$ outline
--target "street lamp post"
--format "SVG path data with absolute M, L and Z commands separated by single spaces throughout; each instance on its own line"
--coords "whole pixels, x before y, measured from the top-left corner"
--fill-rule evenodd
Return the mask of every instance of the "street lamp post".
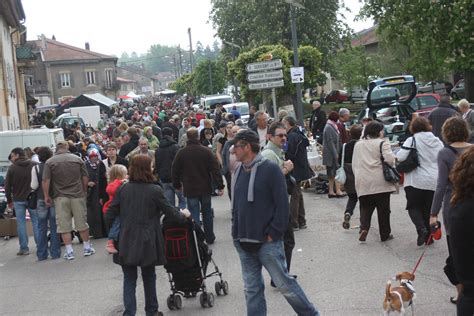
M 290 4 L 290 9 L 291 29 L 292 41 L 294 60 L 294 67 L 299 67 L 298 46 L 297 41 L 296 20 L 296 16 L 295 7 L 304 8 L 304 6 L 294 0 L 286 0 L 284 1 Z M 298 122 L 299 122 L 300 126 L 304 126 L 304 115 L 302 101 L 301 83 L 296 83 L 296 106 L 295 110 Z
M 235 48 L 239 49 L 240 52 L 241 48 L 242 47 L 232 42 L 230 42 L 223 40 L 223 44 L 224 43 L 232 47 L 231 53 L 231 57 L 234 62 L 236 57 L 234 49 Z M 233 92 L 235 100 L 238 101 L 239 101 L 238 91 L 237 89 L 235 76 L 232 76 L 232 84 L 234 88 Z

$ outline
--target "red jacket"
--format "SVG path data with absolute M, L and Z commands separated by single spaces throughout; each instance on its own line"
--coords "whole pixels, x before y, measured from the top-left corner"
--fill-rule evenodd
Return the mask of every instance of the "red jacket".
M 108 201 L 103 205 L 103 209 L 102 210 L 104 214 L 106 213 L 108 208 L 112 201 L 118 188 L 123 184 L 124 180 L 117 179 L 107 185 L 106 190 L 107 193 L 109 197 Z

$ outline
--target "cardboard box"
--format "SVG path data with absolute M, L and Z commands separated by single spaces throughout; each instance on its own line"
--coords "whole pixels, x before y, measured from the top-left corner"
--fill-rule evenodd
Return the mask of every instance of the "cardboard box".
M 4 219 L 0 219 L 0 237 L 9 236 L 17 236 L 16 223 L 16 218 L 6 218 Z
M 13 236 L 17 236 L 17 227 L 16 218 L 7 218 L 5 219 L 0 219 L 0 237 L 8 236 L 13 237 Z M 26 227 L 28 236 L 33 236 L 33 229 L 32 225 L 31 220 L 27 219 L 26 223 Z

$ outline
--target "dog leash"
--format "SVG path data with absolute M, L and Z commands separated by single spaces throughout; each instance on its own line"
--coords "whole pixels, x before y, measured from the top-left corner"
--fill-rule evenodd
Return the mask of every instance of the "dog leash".
M 412 272 L 413 276 L 415 273 L 415 272 L 417 269 L 423 258 L 425 253 L 428 246 L 432 240 L 433 238 L 433 234 L 431 233 L 426 243 L 423 251 L 414 268 Z

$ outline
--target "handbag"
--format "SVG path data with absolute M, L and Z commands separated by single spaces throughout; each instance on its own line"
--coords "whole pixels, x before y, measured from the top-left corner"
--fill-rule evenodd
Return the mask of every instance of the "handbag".
M 380 144 L 380 158 L 382 163 L 383 173 L 384 178 L 386 181 L 395 184 L 400 182 L 401 177 L 397 170 L 393 167 L 386 163 L 382 153 L 382 147 L 384 142 L 383 140 Z
M 32 190 L 29 194 L 27 198 L 27 206 L 29 210 L 32 210 L 37 208 L 38 196 L 38 189 L 34 190 Z M 33 168 L 35 168 L 36 174 L 36 175 L 39 182 L 39 175 L 38 170 L 35 165 Z
M 346 180 L 346 174 L 344 168 L 344 164 L 345 148 L 346 144 L 343 144 L 342 153 L 341 167 L 336 170 L 335 180 L 339 183 L 342 184 L 345 184 Z
M 296 179 L 292 176 L 290 174 L 286 174 L 285 177 L 287 187 L 287 191 L 288 195 L 291 195 L 295 189 L 297 184 L 296 183 Z
M 414 135 L 413 137 L 413 146 L 412 148 L 401 146 L 402 149 L 409 150 L 409 153 L 407 157 L 404 161 L 402 161 L 396 166 L 396 170 L 401 173 L 407 173 L 412 171 L 418 167 L 420 165 L 419 160 L 418 153 L 416 147 L 416 141 Z

